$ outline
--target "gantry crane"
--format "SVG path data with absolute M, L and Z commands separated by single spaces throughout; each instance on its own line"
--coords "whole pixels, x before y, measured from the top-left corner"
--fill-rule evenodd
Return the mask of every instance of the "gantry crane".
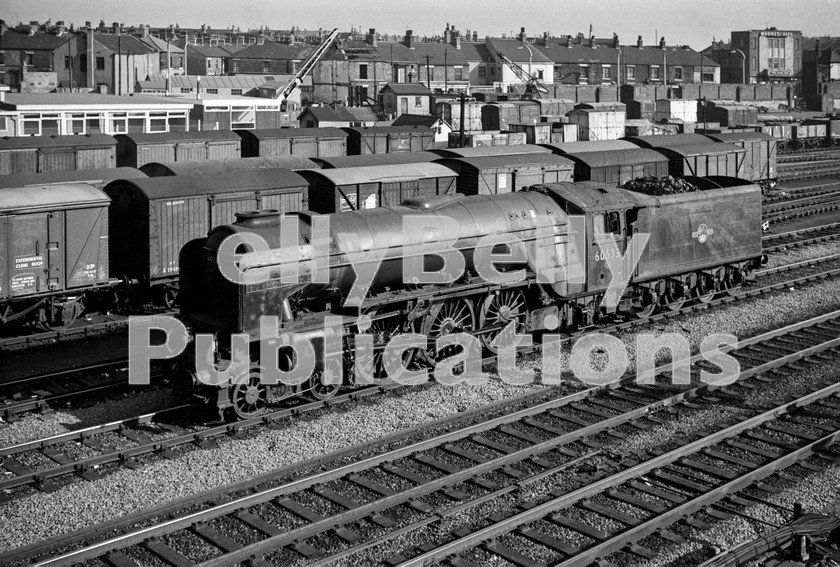
M 312 69 L 318 61 L 322 58 L 338 35 L 338 28 L 334 28 L 331 32 L 321 44 L 307 59 L 299 68 L 283 89 L 276 94 L 274 98 L 282 98 L 284 103 L 294 90 L 302 83 L 303 79 Z
M 540 98 L 541 94 L 547 94 L 551 91 L 540 81 L 527 72 L 520 66 L 497 50 L 497 55 L 514 73 L 526 86 L 526 94 L 533 98 Z

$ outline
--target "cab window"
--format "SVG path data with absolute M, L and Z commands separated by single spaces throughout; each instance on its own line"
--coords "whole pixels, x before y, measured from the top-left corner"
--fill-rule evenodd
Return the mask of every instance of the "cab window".
M 621 232 L 620 220 L 620 216 L 618 212 L 614 211 L 607 214 L 606 223 L 606 231 L 615 235 L 620 236 Z
M 593 226 L 595 234 L 612 234 L 616 236 L 620 236 L 621 232 L 620 213 L 616 211 L 606 213 L 598 213 L 593 215 Z
M 598 213 L 593 215 L 593 225 L 595 234 L 606 234 L 606 215 L 602 213 Z

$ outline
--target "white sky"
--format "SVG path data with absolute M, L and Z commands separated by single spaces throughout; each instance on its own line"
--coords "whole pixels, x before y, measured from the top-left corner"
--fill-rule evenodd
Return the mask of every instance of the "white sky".
M 0 17 L 13 25 L 20 21 L 64 21 L 78 26 L 89 20 L 96 26 L 101 19 L 108 23 L 119 21 L 127 25 L 165 26 L 176 23 L 184 27 L 198 27 L 202 24 L 222 28 L 232 25 L 245 29 L 263 26 L 285 29 L 293 25 L 307 29 L 339 27 L 342 31 L 355 27 L 365 30 L 372 27 L 383 33 L 401 33 L 411 28 L 417 36 L 442 34 L 447 22 L 462 31 L 477 30 L 480 37 L 517 33 L 522 26 L 530 36 L 538 36 L 547 31 L 554 35 L 588 33 L 590 23 L 596 37 L 610 37 L 615 31 L 624 45 L 634 43 L 639 34 L 647 45 L 664 36 L 669 44 L 687 44 L 697 49 L 705 48 L 713 39 L 728 39 L 731 30 L 762 29 L 769 26 L 803 31 L 804 35 L 840 35 L 840 0 L 483 0 L 277 0 L 273 2 L 264 0 L 0 0 Z

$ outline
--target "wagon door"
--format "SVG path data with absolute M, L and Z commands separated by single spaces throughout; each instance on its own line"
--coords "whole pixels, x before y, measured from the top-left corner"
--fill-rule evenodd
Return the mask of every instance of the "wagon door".
M 47 262 L 46 271 L 48 289 L 62 289 L 66 287 L 64 277 L 65 272 L 64 259 L 64 224 L 65 216 L 63 212 L 52 212 L 47 214 L 47 219 L 48 223 L 46 248 Z
M 207 159 L 207 145 L 203 142 L 184 142 L 176 144 L 176 154 L 175 161 L 184 162 L 203 161 Z
M 311 137 L 306 138 L 297 138 L 291 140 L 291 155 L 306 157 L 318 157 L 318 142 L 317 138 Z
M 9 248 L 9 265 L 10 269 L 9 278 L 9 288 L 11 297 L 24 296 L 47 291 L 46 278 L 46 268 L 47 218 L 46 214 L 33 214 L 10 217 L 9 235 L 13 235 L 7 244 Z

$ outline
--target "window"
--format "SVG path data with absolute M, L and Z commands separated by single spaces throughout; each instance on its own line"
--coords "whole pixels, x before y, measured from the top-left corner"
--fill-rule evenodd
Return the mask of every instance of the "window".
M 190 87 L 186 88 L 182 87 L 181 89 L 180 87 L 180 93 L 192 93 L 193 91 L 194 90 Z
M 602 65 L 602 79 L 605 81 L 609 81 L 611 78 L 611 67 L 608 65 Z
M 544 79 L 544 70 L 542 69 L 538 69 L 537 72 L 537 79 L 542 80 Z
M 585 65 L 580 65 L 580 75 L 579 82 L 588 82 L 589 74 L 589 66 L 584 64 Z
M 0 52 L 0 64 L 5 64 L 5 52 L 1 51 Z
M 799 43 L 799 39 L 795 39 L 795 50 L 798 51 L 799 51 L 800 47 Z
M 755 71 L 757 67 L 757 61 L 756 57 L 752 57 L 751 60 L 751 70 Z
M 205 90 L 207 94 L 218 94 L 218 89 L 214 88 L 209 88 Z
M 679 81 L 683 80 L 683 68 L 678 66 L 674 67 L 673 66 L 674 79 Z
M 660 80 L 661 77 L 660 72 L 660 67 L 658 66 L 651 66 L 650 73 L 652 81 L 653 80 Z
M 232 73 L 236 73 L 240 72 L 240 60 L 236 59 L 232 59 Z
M 83 73 L 87 71 L 87 58 L 86 54 L 81 54 L 80 57 L 80 69 Z
M 631 65 L 629 65 L 625 67 L 626 79 L 629 81 L 634 81 L 636 77 L 635 70 L 635 66 Z
M 263 60 L 262 63 L 262 72 L 266 73 L 270 71 L 270 61 L 268 60 Z
M 486 77 L 486 67 L 482 66 L 481 65 L 478 69 L 478 76 L 481 77 Z
M 231 89 L 231 95 L 235 96 L 239 96 L 242 95 L 242 89 Z
M 608 213 L 607 218 L 607 231 L 615 235 L 620 235 L 621 233 L 620 216 L 618 212 L 613 211 Z
M 620 215 L 616 210 L 605 214 L 601 213 L 593 215 L 593 226 L 595 234 L 608 234 L 619 235 L 621 234 Z
M 418 96 L 416 96 L 415 99 L 415 107 L 419 107 L 422 106 L 422 97 Z
M 212 63 L 209 59 L 207 62 L 207 68 L 210 69 L 212 68 Z
M 715 76 L 714 78 L 714 73 L 708 73 L 704 72 L 702 75 L 702 81 L 707 82 L 714 82 Z
M 360 64 L 359 67 L 359 78 L 362 79 L 368 79 L 368 65 L 366 64 Z
M 455 67 L 454 68 L 454 80 L 459 81 L 463 80 L 463 67 L 461 66 L 457 66 Z
M 34 64 L 34 53 L 28 52 L 24 54 L 24 64 L 28 66 L 33 66 Z
M 69 69 L 71 68 L 72 60 L 70 56 L 65 56 L 64 59 L 64 67 L 65 69 Z
M 561 80 L 562 76 L 562 67 L 558 65 L 559 66 L 554 66 L 553 71 L 555 83 Z
M 104 70 L 105 68 L 105 58 L 103 57 L 96 57 L 96 69 L 99 70 Z

